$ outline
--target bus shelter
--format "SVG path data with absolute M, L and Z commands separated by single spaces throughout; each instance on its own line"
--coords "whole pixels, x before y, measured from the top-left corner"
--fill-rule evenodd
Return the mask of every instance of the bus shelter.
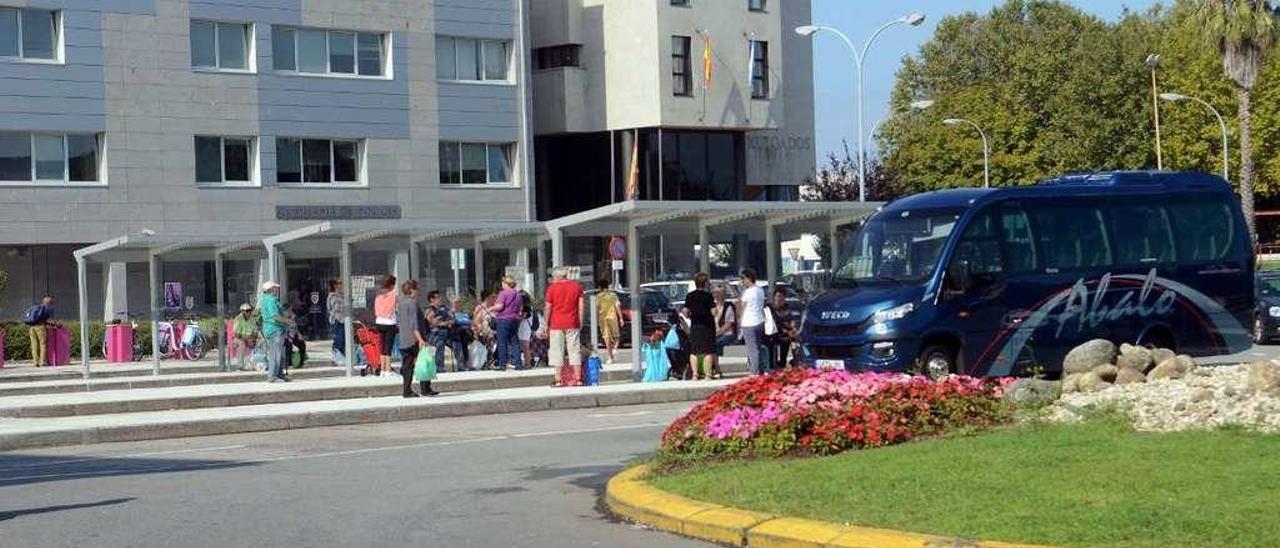
M 79 305 L 81 363 L 85 380 L 90 377 L 89 311 L 87 273 L 89 263 L 147 263 L 148 267 L 149 320 L 153 334 L 151 351 L 152 371 L 155 376 L 160 373 L 160 337 L 155 336 L 164 311 L 161 298 L 161 269 L 164 261 L 213 261 L 215 274 L 216 312 L 220 327 L 226 323 L 224 265 L 227 260 L 258 260 L 266 256 L 260 236 L 247 236 L 216 238 L 193 236 L 128 235 L 108 240 L 74 251 L 73 256 L 76 262 Z M 220 332 L 212 334 L 217 339 L 220 370 L 229 369 L 225 335 Z
M 729 234 L 746 233 L 750 238 L 765 241 L 766 259 L 765 277 L 772 286 L 779 276 L 781 241 L 807 234 L 826 234 L 831 240 L 831 264 L 838 264 L 838 231 L 840 227 L 854 223 L 875 212 L 884 203 L 878 202 L 726 202 L 704 201 L 626 201 L 547 221 L 546 226 L 552 241 L 552 263 L 562 264 L 566 237 L 604 237 L 625 235 L 628 244 L 624 263 L 627 291 L 639 302 L 641 280 L 639 246 L 642 236 L 696 234 L 702 252 L 699 259 L 701 272 L 709 271 L 710 256 L 706 251 L 715 238 Z M 630 327 L 632 368 L 640 368 L 641 321 L 632 321 Z
M 284 286 L 280 270 L 284 257 L 338 257 L 343 300 L 352 304 L 352 256 L 356 248 L 394 253 L 407 252 L 409 277 L 419 276 L 422 250 L 427 246 L 473 249 L 475 253 L 474 282 L 477 289 L 485 286 L 483 258 L 485 249 L 521 249 L 536 248 L 539 256 L 537 263 L 544 271 L 546 264 L 542 244 L 549 238 L 544 224 L 539 222 L 498 222 L 472 223 L 452 221 L 429 222 L 395 221 L 331 221 L 323 222 L 265 238 L 262 242 L 268 256 L 269 277 Z M 352 307 L 348 306 L 344 319 L 344 358 L 347 375 L 353 375 L 355 340 Z M 534 275 L 535 284 L 540 287 L 545 283 L 544 276 Z

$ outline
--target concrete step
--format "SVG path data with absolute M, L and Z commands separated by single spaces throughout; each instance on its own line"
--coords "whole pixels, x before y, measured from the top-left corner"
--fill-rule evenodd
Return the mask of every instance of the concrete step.
M 265 383 L 261 373 L 222 373 L 218 375 L 253 375 L 258 383 L 213 384 L 108 390 L 71 393 L 25 395 L 0 398 L 0 418 L 43 418 L 136 413 L 182 409 L 201 409 L 314 401 L 400 396 L 402 388 L 400 376 L 315 378 L 287 383 Z M 554 375 L 550 368 L 524 371 L 443 373 L 433 384 L 437 390 L 453 392 L 486 391 L 549 385 Z M 633 378 L 628 363 L 606 367 L 602 374 L 602 382 L 629 382 Z M 744 360 L 725 359 L 726 375 L 745 371 Z
M 446 392 L 439 397 L 408 399 L 393 397 L 315 401 L 73 417 L 0 420 L 0 451 L 47 446 L 146 440 L 315 427 L 538 411 L 556 409 L 578 409 L 659 403 L 700 401 L 733 380 L 713 381 L 674 381 L 659 383 L 631 383 L 569 388 L 534 387 L 465 392 Z
M 71 380 L 32 380 L 24 382 L 14 382 L 0 383 L 0 399 L 14 396 L 102 391 L 215 384 L 230 384 L 263 381 L 263 374 L 259 372 L 225 372 L 217 371 L 160 375 L 156 376 L 148 372 L 127 376 L 100 378 L 95 376 L 86 382 L 82 377 Z M 290 369 L 290 376 L 296 380 L 339 377 L 345 376 L 345 368 L 327 366 Z
M 76 364 L 66 366 L 46 367 L 37 368 L 29 365 L 11 366 L 0 368 L 0 386 L 9 383 L 62 380 L 83 380 L 84 376 L 83 368 Z M 91 363 L 91 378 L 113 378 L 146 375 L 152 375 L 152 366 L 150 362 L 135 362 L 124 364 L 108 364 L 104 362 Z M 165 361 L 161 363 L 160 375 L 171 375 L 219 372 L 219 367 L 216 360 L 203 360 L 198 362 L 182 361 Z

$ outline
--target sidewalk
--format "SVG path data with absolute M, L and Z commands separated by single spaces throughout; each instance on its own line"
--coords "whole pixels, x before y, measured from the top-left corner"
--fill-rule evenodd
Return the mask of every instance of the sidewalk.
M 46 446 L 128 441 L 382 422 L 417 420 L 453 416 L 484 415 L 559 409 L 575 409 L 702 400 L 719 388 L 734 381 L 726 379 L 715 381 L 672 381 L 660 383 L 629 383 L 586 387 L 556 388 L 545 386 L 464 392 L 447 392 L 438 397 L 405 399 L 398 396 L 159 411 L 51 418 L 0 419 L 0 451 Z

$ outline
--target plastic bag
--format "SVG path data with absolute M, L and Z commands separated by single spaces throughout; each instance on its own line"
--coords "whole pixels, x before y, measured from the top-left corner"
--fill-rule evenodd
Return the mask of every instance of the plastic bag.
M 678 331 L 674 326 L 669 329 L 663 341 L 663 349 L 678 350 L 681 348 Z
M 261 372 L 267 370 L 267 360 L 263 346 L 264 345 L 259 344 L 254 349 L 250 357 L 250 361 L 255 369 Z
M 468 348 L 470 361 L 469 362 L 469 368 L 473 370 L 478 370 L 482 369 L 486 362 L 488 357 L 488 353 L 486 345 L 480 341 L 476 341 L 471 343 Z
M 595 386 L 599 385 L 600 381 L 601 361 L 599 357 L 593 355 L 586 360 L 584 376 L 585 376 L 584 383 L 589 386 Z
M 434 380 L 437 376 L 436 365 L 433 353 L 425 349 L 418 353 L 414 367 L 413 377 L 415 381 L 421 382 Z
M 659 346 L 646 343 L 642 346 L 642 356 L 645 366 L 643 382 L 662 382 L 669 376 L 670 364 L 665 349 Z

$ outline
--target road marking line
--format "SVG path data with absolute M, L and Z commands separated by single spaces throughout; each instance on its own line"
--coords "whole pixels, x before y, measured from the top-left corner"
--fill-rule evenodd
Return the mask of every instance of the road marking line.
M 638 412 L 622 413 L 606 413 L 590 414 L 586 415 L 586 418 L 606 418 L 629 417 L 635 417 L 653 414 L 653 411 L 636 411 Z
M 223 446 L 196 448 L 176 450 L 160 451 L 101 456 L 46 462 L 21 464 L 5 467 L 0 467 L 0 472 L 20 469 L 56 466 L 85 462 L 158 456 L 187 453 L 226 450 L 246 448 L 248 445 L 229 445 Z

